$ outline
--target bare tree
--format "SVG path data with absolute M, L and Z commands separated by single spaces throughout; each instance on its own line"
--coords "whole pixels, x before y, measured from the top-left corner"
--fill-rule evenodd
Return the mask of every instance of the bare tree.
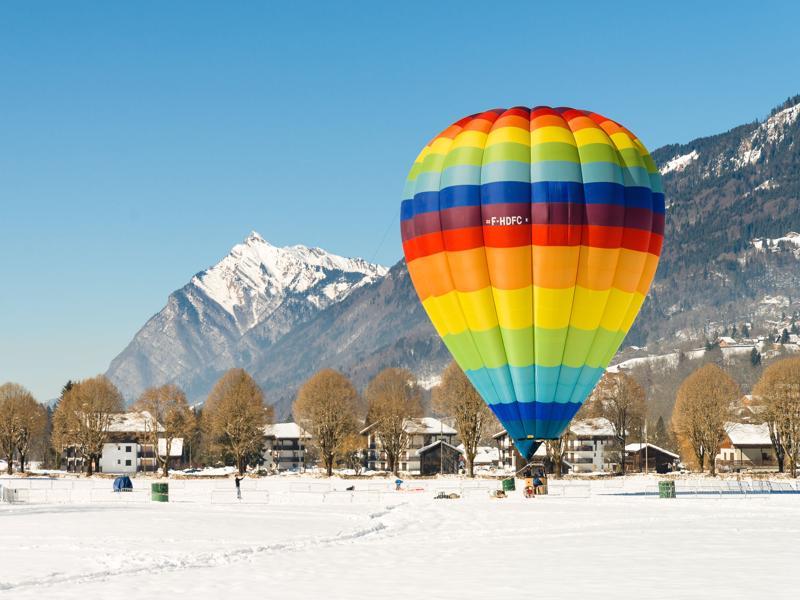
M 122 412 L 124 404 L 122 396 L 119 391 L 109 379 L 101 374 L 93 378 L 74 383 L 60 401 L 53 417 L 53 435 L 54 445 L 61 450 L 72 446 L 87 466 L 86 475 L 91 476 L 95 467 L 99 469 L 99 461 L 104 445 L 108 439 L 108 433 L 114 414 Z
M 553 468 L 553 474 L 556 479 L 560 479 L 562 475 L 564 460 L 568 445 L 569 433 L 568 428 L 560 437 L 554 440 L 546 440 L 545 445 L 547 457 Z
M 787 461 L 791 477 L 797 477 L 797 458 L 800 451 L 800 358 L 794 357 L 778 361 L 766 368 L 753 391 L 753 395 L 760 398 L 765 404 L 765 416 L 781 471 L 784 461 Z
M 0 449 L 7 462 L 7 474 L 13 474 L 13 462 L 15 454 L 19 450 L 20 444 L 26 451 L 30 432 L 30 425 L 31 405 L 36 406 L 33 396 L 21 385 L 9 382 L 0 386 Z M 24 471 L 25 456 L 20 455 L 20 470 Z
M 45 407 L 36 401 L 29 392 L 20 398 L 20 403 L 19 412 L 21 425 L 17 439 L 16 446 L 17 453 L 19 460 L 21 473 L 26 470 L 26 465 L 32 446 L 38 442 L 44 434 L 47 424 L 47 411 Z
M 487 425 L 492 422 L 490 409 L 459 366 L 454 361 L 444 371 L 441 383 L 433 392 L 433 403 L 436 410 L 441 414 L 453 417 L 458 435 L 464 446 L 468 477 L 474 477 L 474 461 L 480 442 L 484 435 Z
M 264 405 L 264 395 L 261 389 L 246 371 L 236 368 L 228 371 L 218 380 L 208 397 L 202 413 L 203 426 L 214 449 L 224 455 L 231 456 L 239 473 L 243 475 L 248 459 L 262 453 L 264 439 L 264 426 L 273 421 L 274 407 Z
M 312 442 L 318 450 L 328 476 L 332 475 L 333 467 L 337 459 L 346 449 L 350 435 L 356 433 L 359 408 L 359 396 L 351 382 L 343 374 L 331 369 L 325 369 L 315 374 L 300 388 L 293 406 L 293 412 L 296 422 L 312 435 Z
M 171 452 L 176 439 L 186 440 L 194 433 L 195 423 L 194 415 L 189 406 L 184 392 L 178 387 L 173 385 L 148 388 L 140 397 L 136 404 L 137 409 L 146 413 L 148 422 L 147 434 L 154 451 L 155 456 L 164 477 L 168 477 Z M 163 457 L 159 451 L 159 439 L 164 439 L 165 447 Z
M 596 387 L 594 393 L 600 414 L 608 420 L 613 427 L 620 457 L 621 474 L 625 475 L 625 448 L 627 443 L 628 435 L 634 433 L 642 428 L 646 410 L 644 390 L 633 377 L 623 372 L 613 373 L 607 372 Z
M 709 363 L 698 369 L 685 379 L 678 391 L 673 417 L 673 427 L 680 443 L 685 447 L 691 448 L 702 473 L 706 458 L 708 458 L 711 476 L 716 474 L 715 458 L 725 437 L 725 424 L 731 417 L 731 407 L 741 396 L 741 391 L 737 383 L 717 365 Z
M 409 445 L 409 436 L 404 425 L 407 419 L 422 416 L 421 392 L 412 373 L 406 369 L 388 368 L 380 372 L 368 384 L 365 394 L 368 404 L 368 421 L 374 425 L 376 434 L 386 455 L 389 470 L 397 475 L 399 468 L 399 458 Z

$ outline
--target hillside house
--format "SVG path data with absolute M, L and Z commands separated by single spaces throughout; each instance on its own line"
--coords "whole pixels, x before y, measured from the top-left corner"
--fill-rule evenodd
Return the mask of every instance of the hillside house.
M 769 429 L 766 423 L 755 424 L 751 423 L 727 423 L 725 427 L 726 435 L 719 452 L 715 458 L 717 469 L 721 471 L 758 470 L 772 470 L 777 468 L 777 460 L 769 433 Z
M 313 437 L 294 422 L 269 424 L 264 427 L 265 441 L 263 455 L 265 468 L 272 471 L 303 470 L 306 466 L 306 446 Z
M 405 419 L 403 429 L 408 439 L 407 449 L 403 453 L 399 460 L 399 470 L 411 474 L 422 474 L 422 462 L 426 463 L 426 469 L 438 468 L 439 463 L 430 458 L 430 452 L 437 453 L 444 452 L 445 457 L 450 454 L 450 449 L 432 445 L 438 441 L 443 441 L 451 448 L 458 452 L 453 444 L 456 434 L 456 430 L 441 421 L 431 417 Z M 366 469 L 380 471 L 388 469 L 388 462 L 379 437 L 375 432 L 376 423 L 373 423 L 361 430 L 360 434 L 364 437 L 366 452 Z

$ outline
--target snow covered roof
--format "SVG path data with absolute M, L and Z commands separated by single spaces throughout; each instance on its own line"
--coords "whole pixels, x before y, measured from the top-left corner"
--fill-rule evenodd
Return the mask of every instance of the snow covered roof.
M 305 439 L 310 439 L 312 436 L 307 432 L 303 430 L 300 426 L 293 422 L 287 422 L 285 423 L 281 423 L 269 424 L 264 427 L 264 432 L 267 437 L 273 437 L 283 439 L 300 439 L 301 435 Z
M 503 429 L 493 435 L 493 439 L 498 439 L 507 435 L 507 429 Z
M 647 447 L 670 456 L 676 459 L 680 459 L 679 455 L 662 448 L 650 443 L 630 443 L 625 446 L 625 452 L 638 452 Z
M 154 419 L 148 411 L 132 411 L 134 412 L 120 413 L 111 416 L 111 422 L 109 428 L 109 432 L 120 433 L 145 433 L 153 431 L 153 427 Z M 163 431 L 163 427 L 158 424 L 157 431 Z
M 771 445 L 771 440 L 769 434 L 769 429 L 766 423 L 757 424 L 739 423 L 726 423 L 725 428 L 727 434 L 731 442 L 735 446 L 767 446 Z
M 455 451 L 460 453 L 464 453 L 460 449 L 442 440 L 437 440 L 423 447 L 418 449 L 415 453 L 418 457 L 419 456 L 435 447 L 439 444 L 443 444 L 449 447 Z
M 441 433 L 451 435 L 456 435 L 456 430 L 437 419 L 432 417 L 422 417 L 424 418 L 407 419 L 403 426 L 407 434 L 434 434 Z
M 722 337 L 718 337 L 716 341 L 720 344 L 733 345 L 737 344 L 736 340 L 731 337 L 727 336 L 720 336 Z
M 497 463 L 500 457 L 498 448 L 489 446 L 480 446 L 475 450 L 477 450 L 474 462 L 475 465 L 491 465 Z M 465 448 L 463 443 L 456 448 L 463 454 L 465 453 Z
M 183 438 L 174 438 L 171 443 L 170 448 L 170 457 L 181 457 L 183 453 Z M 158 438 L 158 453 L 162 458 L 166 453 L 166 438 Z
M 456 430 L 437 419 L 432 417 L 425 417 L 421 418 L 415 418 L 405 419 L 404 424 L 404 429 L 407 434 L 438 434 L 453 435 L 457 434 Z M 359 433 L 363 435 L 375 427 L 376 423 L 372 423 L 361 430 Z
M 594 418 L 575 421 L 570 425 L 570 431 L 573 435 L 581 437 L 593 436 L 610 437 L 615 435 L 615 431 L 613 426 L 609 420 L 603 417 Z

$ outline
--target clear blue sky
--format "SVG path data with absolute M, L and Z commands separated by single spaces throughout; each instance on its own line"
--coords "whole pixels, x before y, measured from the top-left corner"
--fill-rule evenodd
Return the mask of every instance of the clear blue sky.
M 220 258 L 253 228 L 277 245 L 301 243 L 392 264 L 401 257 L 397 220 L 399 196 L 408 167 L 425 141 L 458 117 L 487 108 L 520 104 L 569 105 L 596 110 L 625 123 L 651 148 L 712 133 L 759 118 L 790 95 L 800 92 L 798 3 L 688 2 L 684 3 L 430 2 L 40 2 L 19 0 L 0 4 L 0 380 L 18 380 L 43 400 L 55 397 L 66 378 L 83 378 L 103 371 L 145 321 L 164 306 L 168 294 Z M 388 225 L 391 233 L 378 249 Z

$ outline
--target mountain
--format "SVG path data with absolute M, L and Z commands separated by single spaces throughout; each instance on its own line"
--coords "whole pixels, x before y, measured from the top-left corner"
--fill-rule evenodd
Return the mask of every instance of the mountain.
M 321 249 L 302 246 L 275 247 L 253 232 L 216 265 L 195 275 L 189 283 L 169 296 L 166 307 L 147 322 L 120 355 L 113 360 L 107 373 L 129 400 L 136 397 L 148 386 L 165 383 L 179 384 L 192 399 L 202 399 L 219 375 L 229 368 L 249 363 L 255 348 L 262 351 L 295 327 L 319 312 L 347 298 L 350 293 L 383 277 L 387 271 L 386 267 L 330 254 Z
M 108 372 L 129 399 L 147 386 L 170 381 L 180 384 L 194 401 L 202 401 L 216 378 L 231 365 L 245 367 L 262 386 L 280 418 L 288 416 L 297 387 L 318 368 L 333 367 L 349 375 L 359 388 L 384 366 L 402 366 L 413 370 L 426 387 L 433 385 L 450 358 L 421 309 L 402 260 L 388 271 L 359 259 L 347 259 L 300 246 L 276 249 L 254 233 L 218 264 L 194 277 L 188 285 L 172 294 L 165 308 L 150 320 L 112 364 Z M 695 348 L 720 335 L 746 328 L 750 336 L 774 334 L 800 318 L 800 225 L 800 97 L 794 97 L 772 111 L 766 119 L 737 127 L 721 134 L 660 148 L 652 153 L 663 174 L 667 203 L 664 250 L 653 288 L 616 361 Z M 665 403 L 675 394 L 664 392 Z
M 722 134 L 694 140 L 686 144 L 661 147 L 652 154 L 663 175 L 667 206 L 664 249 L 651 293 L 627 341 L 631 344 L 667 349 L 680 343 L 701 340 L 736 324 L 741 328 L 742 322 L 755 322 L 758 330 L 769 329 L 769 322 L 783 311 L 791 313 L 800 308 L 796 302 L 800 270 L 793 233 L 800 229 L 800 95 L 775 108 L 765 120 L 740 126 Z

